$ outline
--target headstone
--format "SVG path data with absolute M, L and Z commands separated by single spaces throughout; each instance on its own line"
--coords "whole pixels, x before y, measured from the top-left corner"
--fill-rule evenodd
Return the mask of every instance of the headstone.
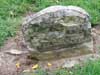
M 22 26 L 22 30 L 24 37 L 25 41 L 27 45 L 31 50 L 32 51 L 36 51 L 42 53 L 46 52 L 48 53 L 50 51 L 52 55 L 52 51 L 55 55 L 55 52 L 61 52 L 73 50 L 80 48 L 85 46 L 88 50 L 93 47 L 91 45 L 89 48 L 88 44 L 92 44 L 91 41 L 91 28 L 90 17 L 88 13 L 83 9 L 79 7 L 73 6 L 51 6 L 47 8 L 46 8 L 35 14 L 28 17 L 24 22 Z M 47 55 L 48 57 L 48 54 Z

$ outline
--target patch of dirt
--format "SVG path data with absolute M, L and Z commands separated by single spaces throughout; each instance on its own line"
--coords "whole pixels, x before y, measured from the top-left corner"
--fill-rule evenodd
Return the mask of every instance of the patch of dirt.
M 68 65 L 65 64 L 69 64 L 69 66 L 73 66 L 73 64 L 80 63 L 81 61 L 81 63 L 89 58 L 95 60 L 93 59 L 97 59 L 100 58 L 99 53 L 100 55 L 99 47 L 100 49 L 100 25 L 97 26 L 92 29 L 92 34 L 94 38 L 93 41 L 94 39 L 94 51 L 93 51 L 94 53 L 92 54 L 81 56 L 69 58 L 66 59 L 66 58 L 53 61 L 51 60 L 47 61 L 49 60 L 45 61 L 39 61 L 33 58 L 31 59 L 29 56 L 28 58 L 29 54 L 27 51 L 28 48 L 27 47 L 24 42 L 23 38 L 22 37 L 22 33 L 19 31 L 17 35 L 14 37 L 9 38 L 5 43 L 0 50 L 0 75 L 20 75 L 19 73 L 26 69 L 30 69 L 31 68 L 33 64 L 37 64 L 38 63 L 43 69 L 52 70 L 62 65 L 62 67 L 68 67 Z M 13 49 L 23 52 L 20 54 L 13 54 L 15 55 L 7 53 L 8 50 L 8 52 Z M 20 69 L 17 69 L 16 67 L 16 63 L 19 62 L 20 62 L 21 66 Z M 53 66 L 49 68 L 48 68 L 47 64 L 48 62 L 52 64 Z M 25 52 L 27 53 L 24 53 Z

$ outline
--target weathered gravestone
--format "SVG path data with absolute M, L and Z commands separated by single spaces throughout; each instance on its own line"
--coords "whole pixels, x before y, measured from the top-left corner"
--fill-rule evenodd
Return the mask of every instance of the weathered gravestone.
M 88 13 L 83 9 L 79 7 L 73 6 L 52 6 L 50 7 L 49 7 L 36 13 L 36 14 L 29 16 L 26 21 L 25 20 L 22 26 L 22 30 L 24 37 L 25 41 L 27 45 L 31 50 L 34 53 L 34 51 L 38 53 L 38 56 L 36 53 L 36 56 L 39 57 L 45 57 L 50 58 L 48 57 L 49 55 L 51 59 L 52 58 L 57 56 L 57 57 L 61 55 L 64 56 L 64 52 L 65 53 L 69 53 L 67 52 L 76 50 L 80 51 L 83 50 L 84 53 L 84 49 L 88 51 L 88 50 L 92 49 L 92 46 L 89 45 L 92 44 L 91 39 L 91 28 L 90 17 Z M 74 54 L 74 52 L 71 53 Z M 68 54 L 65 54 L 66 55 Z

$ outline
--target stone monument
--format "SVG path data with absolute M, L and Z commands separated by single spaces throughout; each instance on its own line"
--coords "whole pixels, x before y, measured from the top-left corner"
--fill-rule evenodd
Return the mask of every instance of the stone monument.
M 92 50 L 92 45 L 91 32 L 91 28 L 90 17 L 88 13 L 83 9 L 79 7 L 73 6 L 62 6 L 58 5 L 60 6 L 51 6 L 42 10 L 39 12 L 28 17 L 27 18 L 23 23 L 22 26 L 22 31 L 24 38 L 26 44 L 30 51 L 33 52 L 33 56 L 36 56 L 38 58 L 46 57 L 44 59 L 60 57 L 65 57 L 67 52 L 69 55 L 69 52 L 73 54 L 71 55 L 74 55 L 75 51 L 76 50 L 84 52 L 85 49 L 87 51 Z M 76 53 L 75 55 L 77 55 Z M 71 51 L 73 52 L 70 52 Z

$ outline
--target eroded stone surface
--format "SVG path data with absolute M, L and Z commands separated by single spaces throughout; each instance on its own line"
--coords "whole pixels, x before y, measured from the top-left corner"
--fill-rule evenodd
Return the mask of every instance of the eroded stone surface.
M 27 18 L 27 19 L 23 24 L 22 29 L 24 37 L 25 40 L 28 46 L 33 50 L 40 51 L 38 52 L 53 51 L 61 50 L 65 48 L 67 49 L 65 50 L 77 48 L 81 46 L 83 43 L 90 42 L 91 38 L 91 25 L 89 20 L 89 16 L 87 12 L 85 10 L 75 6 L 52 6 L 50 7 L 49 7 Z

